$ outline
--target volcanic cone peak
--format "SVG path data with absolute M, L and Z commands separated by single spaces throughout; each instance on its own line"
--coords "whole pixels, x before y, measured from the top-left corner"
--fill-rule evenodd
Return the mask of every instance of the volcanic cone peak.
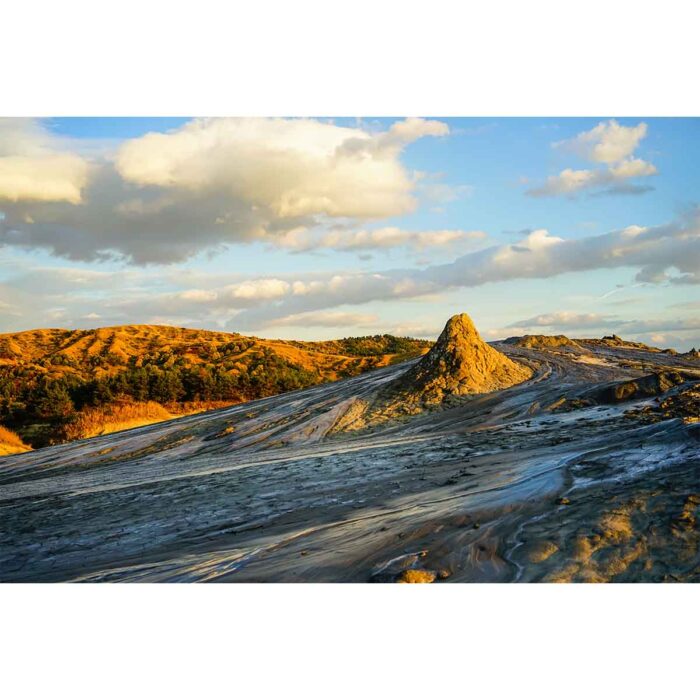
M 419 362 L 408 370 L 398 381 L 402 390 L 420 395 L 423 402 L 431 403 L 441 401 L 445 395 L 459 395 L 485 393 L 505 388 L 528 379 L 533 374 L 529 368 L 513 361 L 483 341 L 469 316 L 464 313 L 450 318 L 434 346 Z
M 485 393 L 503 389 L 526 380 L 533 376 L 530 368 L 515 362 L 484 342 L 467 314 L 459 314 L 450 319 L 435 344 L 421 360 L 395 379 L 382 387 L 374 396 L 365 396 L 355 401 L 333 427 L 334 432 L 360 430 L 437 407 L 454 396 Z

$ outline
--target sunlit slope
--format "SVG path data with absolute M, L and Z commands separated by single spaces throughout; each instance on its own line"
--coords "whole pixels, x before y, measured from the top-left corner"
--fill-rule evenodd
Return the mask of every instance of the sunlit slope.
M 422 354 L 431 345 L 425 341 L 382 335 L 318 342 L 270 340 L 230 333 L 152 325 L 130 325 L 88 330 L 43 329 L 0 335 L 0 421 L 35 447 L 164 420 L 170 417 L 247 401 L 352 376 Z

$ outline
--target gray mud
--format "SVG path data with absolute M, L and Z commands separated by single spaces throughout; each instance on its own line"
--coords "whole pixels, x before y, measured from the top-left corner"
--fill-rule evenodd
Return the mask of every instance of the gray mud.
M 3 458 L 0 463 L 0 581 L 392 581 L 407 569 L 435 571 L 437 581 L 700 581 L 700 534 L 695 521 L 700 500 L 699 425 L 676 417 L 647 424 L 629 414 L 655 399 L 557 412 L 550 407 L 597 386 L 667 368 L 700 373 L 700 361 L 626 348 L 536 350 L 500 344 L 497 349 L 535 369 L 532 380 L 499 392 L 458 400 L 450 407 L 360 433 L 332 433 L 332 427 L 347 408 L 408 368 L 411 363 L 380 369 L 358 377 L 195 416 Z

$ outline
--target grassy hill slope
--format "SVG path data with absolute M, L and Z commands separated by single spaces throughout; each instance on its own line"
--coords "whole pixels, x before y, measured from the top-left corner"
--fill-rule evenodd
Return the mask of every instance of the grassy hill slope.
M 381 335 L 317 342 L 269 340 L 237 334 L 153 325 L 131 325 L 87 330 L 43 329 L 0 335 L 0 424 L 16 432 L 25 443 L 37 447 L 155 422 L 176 416 L 251 400 L 346 377 L 425 353 L 431 344 L 425 341 Z

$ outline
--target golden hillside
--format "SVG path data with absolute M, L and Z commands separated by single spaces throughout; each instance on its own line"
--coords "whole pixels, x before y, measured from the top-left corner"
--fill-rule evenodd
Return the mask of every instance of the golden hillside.
M 35 447 L 164 420 L 174 416 L 233 404 L 350 376 L 424 353 L 431 344 L 425 341 L 382 335 L 317 342 L 270 340 L 230 333 L 153 325 L 130 325 L 86 330 L 42 329 L 0 335 L 0 423 L 15 431 L 25 441 Z

